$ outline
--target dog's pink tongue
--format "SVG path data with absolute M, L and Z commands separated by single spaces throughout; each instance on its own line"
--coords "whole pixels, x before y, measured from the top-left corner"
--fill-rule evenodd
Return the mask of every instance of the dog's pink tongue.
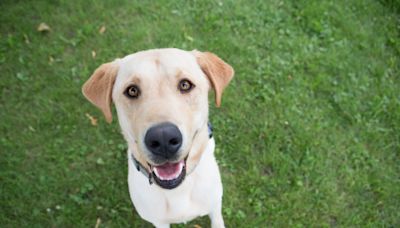
M 180 161 L 182 162 L 174 163 L 167 163 L 163 165 L 157 166 L 154 167 L 155 175 L 162 180 L 171 180 L 177 178 L 180 174 L 182 170 L 184 163 L 184 161 Z

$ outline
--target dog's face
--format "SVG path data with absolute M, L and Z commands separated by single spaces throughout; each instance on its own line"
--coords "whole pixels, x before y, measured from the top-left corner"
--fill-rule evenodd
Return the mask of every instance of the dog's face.
M 123 134 L 135 158 L 153 175 L 154 179 L 159 186 L 169 189 L 177 187 L 184 179 L 186 174 L 191 172 L 197 164 L 208 142 L 208 90 L 213 87 L 216 94 L 216 104 L 220 104 L 222 92 L 233 76 L 233 70 L 230 66 L 213 54 L 195 51 L 189 52 L 177 49 L 159 49 L 135 53 L 99 67 L 89 80 L 84 84 L 83 92 L 88 99 L 102 110 L 107 120 L 111 121 L 110 102 L 114 102 Z

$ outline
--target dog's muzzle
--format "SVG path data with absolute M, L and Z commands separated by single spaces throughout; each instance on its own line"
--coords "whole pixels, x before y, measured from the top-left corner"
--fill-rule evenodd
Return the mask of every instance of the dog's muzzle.
M 155 165 L 148 164 L 150 168 L 150 174 L 156 183 L 161 187 L 167 189 L 171 189 L 176 187 L 184 180 L 186 173 L 186 159 L 184 159 L 177 161 L 179 157 L 179 151 L 182 145 L 182 134 L 177 126 L 169 122 L 164 122 L 153 126 L 147 130 L 144 139 L 144 143 L 149 152 L 152 154 L 152 161 Z
M 177 187 L 182 183 L 186 176 L 186 161 L 187 157 L 179 162 L 166 162 L 160 165 L 153 165 L 147 164 L 150 168 L 150 172 L 139 162 L 134 158 L 133 154 L 131 154 L 134 163 L 138 171 L 143 173 L 149 180 L 149 183 L 152 184 L 153 180 L 161 187 L 167 189 L 172 189 Z M 174 125 L 167 123 L 163 123 L 150 128 L 146 134 L 145 141 L 146 147 L 148 143 L 153 149 L 158 156 L 167 157 L 172 155 L 178 151 L 182 143 L 182 137 L 180 133 L 178 128 Z M 213 129 L 211 124 L 208 122 L 208 128 L 209 138 L 211 139 L 213 135 L 212 133 Z M 178 149 L 174 146 L 175 143 L 171 143 L 171 140 L 175 140 L 180 141 Z M 149 134 L 149 133 L 150 130 L 154 131 Z M 179 134 L 175 131 L 178 130 Z

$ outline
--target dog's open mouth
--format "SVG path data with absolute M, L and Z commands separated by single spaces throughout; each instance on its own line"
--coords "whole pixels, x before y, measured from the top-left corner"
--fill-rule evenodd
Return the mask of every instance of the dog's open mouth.
M 167 189 L 172 189 L 180 185 L 184 179 L 186 175 L 186 164 L 185 159 L 184 159 L 179 162 L 175 163 L 172 163 L 168 162 L 162 165 L 154 166 L 152 168 L 152 174 L 156 183 L 161 187 Z

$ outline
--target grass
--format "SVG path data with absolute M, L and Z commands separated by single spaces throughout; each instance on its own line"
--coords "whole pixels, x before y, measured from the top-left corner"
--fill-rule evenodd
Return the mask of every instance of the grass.
M 220 165 L 224 186 L 223 213 L 227 227 L 400 227 L 400 221 L 400 33 L 399 1 L 382 0 L 346 1 L 145 1 L 20 1 L 2 0 L 0 4 L 0 203 L 0 227 L 93 227 L 100 217 L 100 227 L 152 227 L 138 216 L 131 205 L 127 188 L 126 146 L 115 120 L 111 125 L 106 124 L 100 112 L 83 98 L 80 91 L 81 85 L 101 63 L 144 49 L 163 47 L 172 47 L 213 51 L 235 67 L 236 76 L 224 95 L 222 108 L 218 109 L 211 105 L 211 120 L 214 126 L 217 144 L 216 155 Z M 177 227 L 209 226 L 209 220 L 205 217 Z M 43 34 L 35 30 L 42 21 L 51 26 L 51 31 Z M 98 126 L 92 126 L 85 113 L 99 119 Z M 107 29 L 103 34 L 98 33 L 102 25 Z

